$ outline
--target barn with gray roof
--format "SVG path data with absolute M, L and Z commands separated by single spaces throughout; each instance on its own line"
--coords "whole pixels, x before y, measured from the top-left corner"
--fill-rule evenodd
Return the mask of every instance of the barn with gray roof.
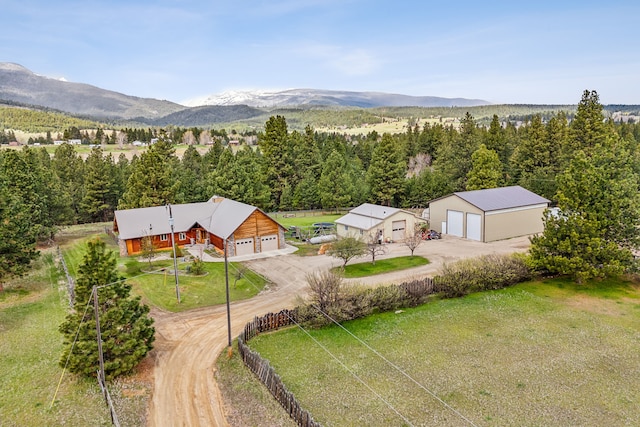
M 469 191 L 459 192 L 433 200 L 429 204 L 430 228 L 445 234 L 483 242 L 487 242 L 540 233 L 544 230 L 543 213 L 549 205 L 549 200 L 519 186 L 506 187 Z
M 221 197 L 212 197 L 208 202 L 171 205 L 171 213 L 174 225 L 174 238 L 177 246 L 196 245 L 213 246 L 221 252 L 224 248 L 224 241 L 228 241 L 228 256 L 245 255 L 286 248 L 284 234 L 285 228 L 257 207 Z M 142 253 L 142 240 L 149 236 L 157 249 L 171 248 L 170 206 L 151 207 L 115 211 L 114 230 L 118 235 L 121 255 L 133 255 Z

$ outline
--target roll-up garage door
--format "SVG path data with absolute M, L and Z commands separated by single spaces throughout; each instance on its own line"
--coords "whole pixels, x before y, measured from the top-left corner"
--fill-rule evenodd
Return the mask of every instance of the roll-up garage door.
M 447 213 L 447 234 L 460 237 L 463 237 L 463 212 L 458 211 L 448 210 Z
M 392 224 L 392 239 L 394 242 L 401 241 L 405 239 L 405 234 L 406 222 L 407 221 L 404 220 L 400 221 L 393 221 Z
M 235 255 L 237 256 L 241 255 L 254 254 L 254 238 L 246 238 L 237 240 L 235 245 L 236 249 Z
M 467 213 L 466 232 L 466 239 L 472 240 L 481 241 L 481 215 L 471 213 Z
M 261 252 L 276 250 L 278 249 L 278 239 L 277 235 L 269 235 L 265 236 L 261 236 Z

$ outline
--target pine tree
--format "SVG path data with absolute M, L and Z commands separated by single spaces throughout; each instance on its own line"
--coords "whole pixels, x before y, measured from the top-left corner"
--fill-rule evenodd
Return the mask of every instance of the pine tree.
M 94 287 L 98 287 L 98 309 L 106 378 L 112 378 L 131 372 L 153 347 L 154 335 L 153 320 L 148 316 L 149 308 L 140 303 L 140 297 L 131 298 L 130 294 L 131 286 L 125 283 L 123 278 L 118 276 L 114 252 L 106 250 L 105 242 L 97 239 L 87 242 L 87 250 L 79 267 L 76 282 L 74 307 L 60 326 L 60 330 L 64 337 L 65 349 L 60 361 L 62 367 L 69 360 L 68 368 L 71 372 L 87 376 L 95 376 L 99 366 L 99 359 L 96 328 L 96 321 L 92 307 Z
M 401 192 L 404 181 L 406 166 L 404 153 L 392 136 L 388 134 L 384 134 L 380 142 L 375 148 L 373 152 L 366 179 L 370 189 L 372 201 L 383 205 L 390 206 L 393 201 L 395 196 Z
M 36 249 L 36 233 L 31 220 L 31 213 L 18 194 L 11 191 L 5 180 L 5 175 L 0 172 L 0 291 L 2 291 L 4 280 L 13 276 L 20 276 L 28 270 L 33 260 L 37 258 L 39 253 Z M 0 151 L 0 165 L 3 165 L 3 155 Z
M 52 162 L 53 171 L 57 175 L 61 182 L 63 190 L 70 200 L 75 219 L 79 218 L 80 206 L 80 202 L 83 198 L 84 182 L 84 163 L 76 151 L 74 146 L 68 143 L 64 143 L 56 148 Z
M 434 159 L 434 164 L 441 172 L 445 173 L 454 184 L 456 190 L 464 189 L 466 185 L 466 177 L 472 166 L 471 159 L 471 154 L 478 149 L 480 142 L 480 137 L 475 120 L 468 111 L 461 121 L 459 133 L 452 129 L 449 130 L 447 135 L 439 146 Z
M 536 266 L 543 270 L 572 276 L 579 281 L 595 277 L 604 277 L 623 272 L 632 265 L 634 252 L 640 247 L 640 197 L 638 192 L 639 180 L 632 167 L 629 152 L 618 142 L 610 146 L 597 146 L 597 150 L 589 151 L 581 150 L 577 152 L 568 169 L 558 177 L 558 206 L 561 213 L 557 216 L 546 213 L 545 218 L 545 228 L 543 234 L 532 238 L 531 255 Z
M 83 198 L 80 203 L 80 206 L 85 218 L 89 222 L 103 222 L 112 219 L 115 206 L 113 205 L 116 182 L 109 158 L 104 158 L 101 147 L 94 147 L 85 162 L 85 189 Z
M 180 198 L 186 203 L 201 202 L 207 200 L 209 196 L 205 192 L 203 188 L 204 178 L 202 174 L 202 157 L 195 147 L 195 145 L 189 145 L 182 157 L 177 173 L 178 177 Z
M 264 168 L 264 182 L 271 189 L 272 195 L 272 204 L 274 208 L 278 208 L 280 204 L 280 198 L 286 182 L 288 182 L 293 174 L 293 146 L 292 141 L 288 134 L 287 124 L 284 116 L 271 116 L 265 124 L 265 131 L 258 138 L 258 145 L 264 158 L 263 166 Z
M 118 209 L 129 209 L 164 205 L 179 202 L 177 195 L 178 184 L 175 179 L 174 173 L 177 161 L 174 150 L 170 142 L 161 139 L 157 143 L 151 146 L 146 152 L 142 153 L 139 159 L 131 164 L 131 174 L 128 180 L 126 190 L 119 203 Z
M 345 159 L 341 154 L 334 150 L 325 161 L 321 175 L 318 182 L 318 191 L 323 209 L 334 209 L 351 205 L 351 183 Z
M 496 152 L 487 148 L 483 143 L 472 155 L 472 167 L 467 176 L 466 190 L 478 190 L 499 187 L 502 183 L 502 164 Z

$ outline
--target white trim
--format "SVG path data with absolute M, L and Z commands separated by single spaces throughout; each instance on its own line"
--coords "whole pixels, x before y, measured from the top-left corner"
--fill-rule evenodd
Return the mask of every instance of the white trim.
M 514 212 L 533 209 L 543 208 L 547 208 L 549 204 L 543 203 L 540 204 L 532 205 L 504 209 L 498 210 L 485 212 L 485 216 Z

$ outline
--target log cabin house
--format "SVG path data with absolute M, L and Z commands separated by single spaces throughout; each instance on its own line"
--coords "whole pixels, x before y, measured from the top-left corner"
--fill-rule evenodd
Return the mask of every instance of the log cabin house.
M 150 236 L 156 249 L 171 248 L 170 210 L 173 218 L 174 228 L 173 232 L 176 246 L 197 245 L 213 246 L 220 251 L 224 251 L 224 241 L 227 240 L 228 256 L 244 255 L 265 252 L 285 248 L 284 227 L 256 207 L 229 199 L 215 196 L 206 202 L 161 206 L 115 211 L 113 230 L 118 235 L 120 252 L 122 256 L 141 254 L 143 238 Z

